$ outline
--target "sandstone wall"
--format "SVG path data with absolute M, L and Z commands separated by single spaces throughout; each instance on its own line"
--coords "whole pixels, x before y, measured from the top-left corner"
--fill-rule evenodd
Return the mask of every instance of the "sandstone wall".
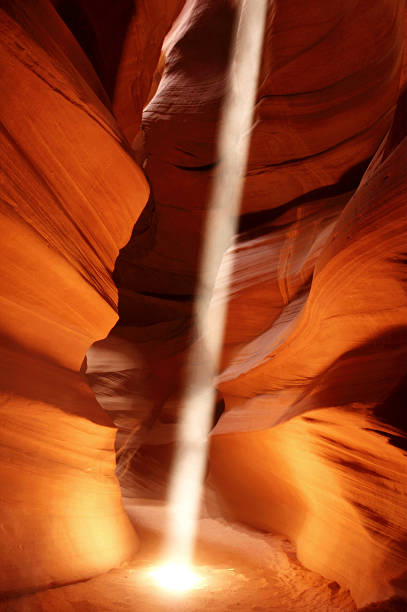
M 137 538 L 123 510 L 115 469 L 114 443 L 116 428 L 97 403 L 80 370 L 90 344 L 106 335 L 117 319 L 117 291 L 111 276 L 118 249 L 127 242 L 133 225 L 148 199 L 148 185 L 129 153 L 114 118 L 103 103 L 108 99 L 88 59 L 48 1 L 2 1 L 0 17 L 0 65 L 2 84 L 0 99 L 1 197 L 0 328 L 1 346 L 0 521 L 1 529 L 0 592 L 5 595 L 77 580 L 105 571 L 130 557 L 137 548 Z
M 228 316 L 222 366 L 217 385 L 226 409 L 212 435 L 209 481 L 228 513 L 263 529 L 281 531 L 296 543 L 300 559 L 308 566 L 349 587 L 359 605 L 402 591 L 405 566 L 405 442 L 401 410 L 405 369 L 405 243 L 403 120 L 394 115 L 399 96 L 404 33 L 402 1 L 292 2 L 270 2 L 254 126 L 236 245 L 227 252 L 218 276 L 213 300 L 228 300 Z M 115 277 L 120 289 L 120 322 L 98 355 L 93 353 L 91 379 L 121 430 L 124 481 L 127 494 L 162 495 L 184 378 L 183 364 L 190 333 L 189 325 L 208 198 L 217 158 L 216 134 L 224 92 L 234 14 L 234 2 L 190 1 L 166 42 L 166 66 L 158 91 L 143 113 L 143 128 L 137 144 L 151 186 L 152 198 L 116 266 Z M 224 272 L 231 257 L 234 271 L 230 288 Z M 109 366 L 108 356 L 114 354 L 117 368 Z

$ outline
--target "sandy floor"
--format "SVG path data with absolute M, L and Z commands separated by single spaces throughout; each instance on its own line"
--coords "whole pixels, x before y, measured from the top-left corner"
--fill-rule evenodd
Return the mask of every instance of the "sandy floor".
M 283 537 L 260 534 L 243 527 L 208 518 L 200 520 L 196 564 L 202 580 L 198 587 L 187 594 L 171 594 L 157 587 L 148 570 L 158 561 L 161 539 L 161 529 L 164 522 L 163 506 L 128 503 L 128 511 L 141 536 L 141 549 L 136 560 L 125 567 L 112 571 L 107 574 L 85 582 L 7 601 L 0 605 L 1 612 L 159 612 L 163 611 L 198 612 L 271 612 L 310 611 L 315 612 L 352 611 L 356 609 L 349 592 L 300 566 L 290 545 Z

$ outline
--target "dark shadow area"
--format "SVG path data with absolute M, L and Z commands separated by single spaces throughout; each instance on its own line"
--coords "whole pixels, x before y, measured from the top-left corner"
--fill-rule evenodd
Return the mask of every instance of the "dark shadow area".
M 380 421 L 393 427 L 400 431 L 407 432 L 407 374 L 390 394 L 387 399 L 376 407 L 375 411 L 375 415 Z M 384 435 L 389 438 L 389 441 L 392 445 L 402 449 L 407 452 L 407 434 L 402 436 L 395 433 L 384 433 L 376 429 L 371 429 L 379 434 Z
M 245 235 L 243 239 L 254 238 L 265 234 L 270 231 L 270 225 L 284 213 L 298 206 L 324 199 L 333 198 L 352 191 L 358 187 L 363 175 L 371 161 L 372 157 L 369 157 L 351 168 L 343 174 L 339 181 L 334 184 L 313 190 L 293 200 L 275 208 L 251 213 L 247 213 L 240 216 L 238 231 L 239 234 L 249 234 L 249 236 Z
M 407 118 L 407 87 L 405 86 L 399 97 L 394 117 L 392 126 L 390 130 L 383 155 L 384 159 L 398 146 L 405 136 L 406 132 Z
M 389 443 L 407 451 L 407 421 L 406 416 L 407 394 L 407 378 L 405 373 L 407 364 L 407 326 L 396 326 L 375 337 L 358 347 L 343 354 L 324 372 L 318 377 L 310 382 L 302 396 L 283 419 L 288 420 L 294 416 L 308 411 L 333 405 L 349 410 L 353 410 L 356 403 L 362 410 L 365 405 L 367 415 L 371 417 L 373 430 L 389 439 Z M 379 423 L 383 423 L 383 430 L 379 429 Z M 374 428 L 373 422 L 377 423 L 378 427 Z
M 366 606 L 358 609 L 358 612 L 406 612 L 407 608 L 407 599 L 402 598 L 398 597 L 392 597 L 386 601 L 382 602 L 373 603 Z
M 213 420 L 212 424 L 212 428 L 214 428 L 218 421 L 225 410 L 225 402 L 224 400 L 221 396 L 216 402 L 214 410 Z
M 33 415 L 35 410 L 39 418 L 47 405 L 56 415 L 60 410 L 69 415 L 83 417 L 96 424 L 108 427 L 112 426 L 111 420 L 100 406 L 89 388 L 86 380 L 81 373 L 59 366 L 40 355 L 31 351 L 27 352 L 23 347 L 19 348 L 14 343 L 4 336 L 0 338 L 2 347 L 1 354 L 2 367 L 0 371 L 0 383 L 10 396 L 23 397 L 33 403 L 31 410 Z
M 126 33 L 133 10 L 134 0 L 87 0 L 83 2 L 79 0 L 54 0 L 54 6 L 61 17 L 73 34 L 92 63 L 107 93 L 112 101 L 116 77 Z

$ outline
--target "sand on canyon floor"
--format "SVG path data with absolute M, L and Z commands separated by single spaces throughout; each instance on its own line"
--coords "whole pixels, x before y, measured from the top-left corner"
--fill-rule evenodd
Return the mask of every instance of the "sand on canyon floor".
M 348 591 L 301 566 L 297 560 L 293 546 L 282 536 L 264 534 L 238 524 L 229 523 L 222 519 L 206 518 L 199 519 L 198 540 L 196 552 L 196 570 L 201 578 L 197 587 L 188 592 L 171 593 L 158 587 L 149 571 L 160 562 L 162 546 L 162 534 L 165 523 L 165 509 L 163 505 L 146 500 L 127 500 L 126 508 L 140 536 L 141 544 L 137 557 L 126 565 L 90 580 L 5 601 L 0 606 L 1 612 L 159 612 L 163 611 L 196 612 L 271 612 L 310 611 L 314 612 L 355 611 L 356 607 Z
M 348 590 L 303 567 L 296 558 L 294 548 L 284 536 L 266 534 L 223 519 L 206 517 L 198 520 L 198 539 L 195 557 L 195 568 L 201 578 L 199 584 L 192 591 L 175 593 L 159 588 L 149 572 L 160 563 L 166 512 L 164 504 L 146 500 L 125 500 L 126 509 L 140 536 L 140 549 L 135 559 L 119 568 L 92 579 L 67 586 L 51 589 L 0 602 L 0 612 L 222 612 L 351 612 L 357 609 Z M 405 604 L 395 601 L 369 605 L 362 610 L 405 611 Z

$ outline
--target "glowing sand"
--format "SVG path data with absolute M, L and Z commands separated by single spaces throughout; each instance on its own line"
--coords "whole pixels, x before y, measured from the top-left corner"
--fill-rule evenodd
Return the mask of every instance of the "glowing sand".
M 175 563 L 169 563 L 164 565 L 154 568 L 149 572 L 159 586 L 168 590 L 179 591 L 186 591 L 197 587 L 203 580 L 188 566 Z

